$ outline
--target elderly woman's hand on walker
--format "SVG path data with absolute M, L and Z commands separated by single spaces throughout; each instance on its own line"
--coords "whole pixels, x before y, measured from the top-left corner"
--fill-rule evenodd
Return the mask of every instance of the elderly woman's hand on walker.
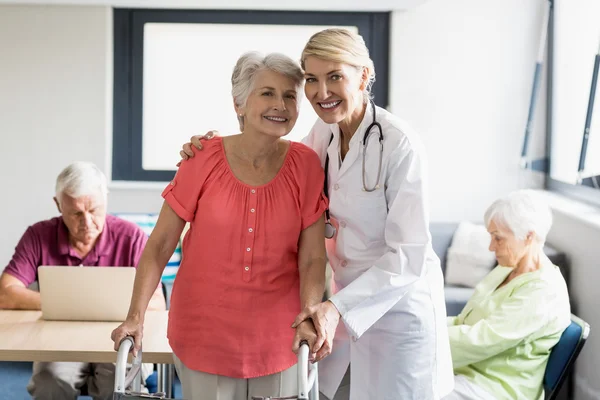
M 312 353 L 316 353 L 314 357 L 314 362 L 317 362 L 330 355 L 333 348 L 333 341 L 339 321 L 340 313 L 333 303 L 329 301 L 325 301 L 316 305 L 307 307 L 297 316 L 291 328 L 295 328 L 305 321 L 311 320 L 314 325 L 317 337 L 313 346 L 310 346 Z
M 309 351 L 309 361 L 315 362 L 315 352 L 313 352 L 313 348 L 314 348 L 318 338 L 314 325 L 311 320 L 305 320 L 296 326 L 296 333 L 293 340 L 292 351 L 297 355 L 299 351 L 300 345 L 304 340 L 308 343 Z
M 129 336 L 133 337 L 134 341 L 134 345 L 132 349 L 132 353 L 134 357 L 137 356 L 137 352 L 141 349 L 142 344 L 143 330 L 143 321 L 135 318 L 128 317 L 125 321 L 114 330 L 113 330 L 111 334 L 111 338 L 114 342 L 114 347 L 115 351 L 118 351 L 122 340 L 126 337 Z

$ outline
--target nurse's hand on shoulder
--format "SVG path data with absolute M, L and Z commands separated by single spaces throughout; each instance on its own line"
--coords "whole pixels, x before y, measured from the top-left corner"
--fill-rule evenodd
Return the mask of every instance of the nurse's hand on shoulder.
M 196 147 L 198 150 L 202 150 L 203 147 L 201 141 L 204 140 L 209 140 L 216 136 L 219 136 L 219 132 L 215 130 L 212 130 L 204 135 L 195 135 L 190 138 L 190 142 L 185 143 L 182 147 L 180 154 L 182 160 L 177 163 L 176 166 L 180 167 L 181 161 L 186 160 L 194 156 L 193 149 L 192 151 L 192 146 Z
M 141 349 L 142 344 L 143 330 L 143 322 L 134 318 L 127 318 L 122 324 L 112 331 L 111 338 L 114 342 L 114 349 L 118 352 L 121 342 L 125 337 L 130 336 L 134 338 L 134 346 L 132 349 L 133 356 L 137 356 L 137 352 Z
M 311 320 L 306 320 L 297 325 L 296 329 L 296 333 L 294 339 L 292 347 L 292 351 L 296 354 L 298 353 L 301 341 L 307 341 L 309 349 L 313 349 L 315 345 L 317 339 L 317 335 L 313 324 Z M 311 350 L 309 350 L 309 360 L 314 362 L 315 353 Z
M 317 334 L 317 339 L 314 346 L 311 350 L 316 353 L 314 362 L 318 362 L 330 354 L 333 348 L 333 342 L 340 316 L 339 312 L 332 302 L 326 301 L 313 306 L 307 307 L 297 316 L 292 327 L 296 327 L 305 320 L 312 320 Z

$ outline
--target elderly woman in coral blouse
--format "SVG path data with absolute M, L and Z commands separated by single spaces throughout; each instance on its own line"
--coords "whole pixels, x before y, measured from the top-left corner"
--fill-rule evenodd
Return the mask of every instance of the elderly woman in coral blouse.
M 280 54 L 247 53 L 238 60 L 232 75 L 232 92 L 235 109 L 242 133 L 212 140 L 193 158 L 182 163 L 174 179 L 163 192 L 164 202 L 156 227 L 150 237 L 138 267 L 132 300 L 127 320 L 112 333 L 116 347 L 125 335 L 135 336 L 135 349 L 140 349 L 145 310 L 187 220 L 191 226 L 183 242 L 183 260 L 174 284 L 169 317 L 168 336 L 178 374 L 181 379 L 184 398 L 198 400 L 246 400 L 254 396 L 288 396 L 297 394 L 296 356 L 291 350 L 304 338 L 314 347 L 316 334 L 310 319 L 294 329 L 290 327 L 300 309 L 320 303 L 324 290 L 325 269 L 324 222 L 323 213 L 327 204 L 322 192 L 324 175 L 318 155 L 305 145 L 282 139 L 292 130 L 298 116 L 300 91 L 304 81 L 303 72 L 297 63 Z
M 450 344 L 455 375 L 455 390 L 443 400 L 488 400 L 543 399 L 544 393 L 542 383 L 550 352 L 570 322 L 570 305 L 565 281 L 558 267 L 554 265 L 543 252 L 543 246 L 552 222 L 551 211 L 534 192 L 524 190 L 514 192 L 494 202 L 485 213 L 485 223 L 491 236 L 490 248 L 495 254 L 498 264 L 476 287 L 474 293 L 458 317 L 448 317 Z

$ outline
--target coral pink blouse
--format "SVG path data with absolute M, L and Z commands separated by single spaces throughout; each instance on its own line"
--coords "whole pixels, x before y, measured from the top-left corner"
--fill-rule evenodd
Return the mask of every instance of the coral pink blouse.
M 174 284 L 169 315 L 168 338 L 173 351 L 186 367 L 203 372 L 237 378 L 250 378 L 268 375 L 283 371 L 297 363 L 291 347 L 295 330 L 290 327 L 300 310 L 298 259 L 298 244 L 301 231 L 316 222 L 322 215 L 327 205 L 323 193 L 324 174 L 317 154 L 305 145 L 292 141 L 281 170 L 269 183 L 255 187 L 244 184 L 235 177 L 227 162 L 221 137 L 206 142 L 202 151 L 196 151 L 194 157 L 182 163 L 174 179 L 163 192 L 164 199 L 181 218 L 192 224 L 183 241 L 183 258 Z

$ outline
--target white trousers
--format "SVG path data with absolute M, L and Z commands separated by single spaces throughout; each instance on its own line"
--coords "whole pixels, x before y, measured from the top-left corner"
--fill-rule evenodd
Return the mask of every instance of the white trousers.
M 333 398 L 330 399 L 322 393 L 320 393 L 320 399 L 325 400 L 349 400 L 350 396 L 350 366 L 346 372 Z
M 453 389 L 453 376 L 451 356 L 446 324 L 446 315 L 443 294 L 443 278 L 439 267 L 434 267 L 425 279 L 420 279 L 412 285 L 409 291 L 356 341 L 349 338 L 347 330 L 343 322 L 339 322 L 334 341 L 332 353 L 319 364 L 319 380 L 321 392 L 333 400 L 342 400 L 339 387 L 350 364 L 350 400 L 439 400 Z
M 468 380 L 465 376 L 461 375 L 455 375 L 455 385 L 454 389 L 450 394 L 443 398 L 443 400 L 495 400 L 494 396 L 493 396 L 487 391 Z
M 95 400 L 109 400 L 113 399 L 115 366 L 111 363 L 52 362 L 34 362 L 32 376 L 28 385 L 27 389 L 34 400 L 76 400 L 82 387 L 87 384 L 88 395 Z M 142 364 L 142 376 L 144 380 L 152 373 L 153 364 Z
M 282 372 L 262 377 L 248 379 L 234 378 L 206 373 L 190 369 L 184 365 L 178 357 L 174 355 L 174 361 L 178 376 L 181 382 L 184 400 L 251 400 L 253 396 L 269 397 L 274 396 L 281 397 L 297 395 L 297 368 L 294 366 Z

